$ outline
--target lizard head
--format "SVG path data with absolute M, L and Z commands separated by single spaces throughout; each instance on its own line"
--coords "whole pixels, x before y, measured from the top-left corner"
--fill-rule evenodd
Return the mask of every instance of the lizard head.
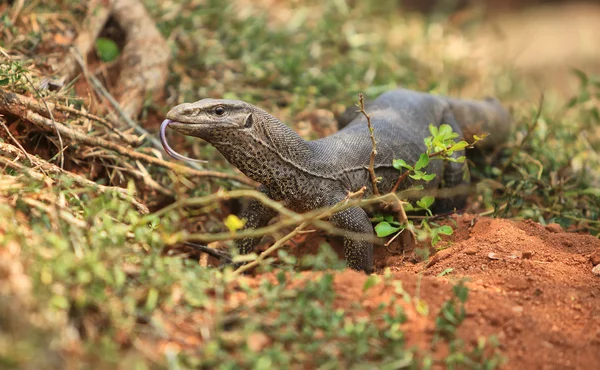
M 198 137 L 209 141 L 220 136 L 230 136 L 232 131 L 249 130 L 253 127 L 255 120 L 255 113 L 252 105 L 241 101 L 218 99 L 205 99 L 192 103 L 184 103 L 174 107 L 167 113 L 166 118 L 171 121 L 168 126 L 185 135 Z
M 214 146 L 231 163 L 248 176 L 266 186 L 280 180 L 282 169 L 288 168 L 287 173 L 293 173 L 310 153 L 307 142 L 302 139 L 298 134 L 276 118 L 259 108 L 245 102 L 234 100 L 210 99 L 205 99 L 192 103 L 184 103 L 173 108 L 168 112 L 160 130 L 161 140 L 168 154 L 180 159 L 189 159 L 176 154 L 166 143 L 165 132 L 166 127 L 170 127 L 182 134 L 201 138 Z

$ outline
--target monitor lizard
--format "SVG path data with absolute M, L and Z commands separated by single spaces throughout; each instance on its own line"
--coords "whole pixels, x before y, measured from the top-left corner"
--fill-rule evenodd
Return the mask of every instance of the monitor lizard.
M 366 117 L 355 110 L 348 110 L 342 117 L 344 128 L 327 137 L 307 142 L 293 130 L 266 111 L 243 101 L 219 99 L 203 99 L 196 102 L 177 105 L 167 113 L 165 124 L 183 134 L 203 139 L 212 145 L 232 164 L 253 180 L 261 183 L 259 190 L 294 211 L 303 212 L 334 205 L 343 200 L 349 192 L 355 192 L 366 186 L 366 196 L 372 195 L 373 189 L 368 168 L 372 146 Z M 365 106 L 370 117 L 377 145 L 374 169 L 379 180 L 378 187 L 382 193 L 390 192 L 400 174 L 392 165 L 393 159 L 403 159 L 409 164 L 414 164 L 426 149 L 423 138 L 430 136 L 429 125 L 439 126 L 445 123 L 470 143 L 473 134 L 489 133 L 491 138 L 480 142 L 482 147 L 493 147 L 506 140 L 510 130 L 511 116 L 495 98 L 487 98 L 481 101 L 456 99 L 402 89 L 385 92 Z M 426 171 L 437 175 L 432 181 L 423 184 L 426 189 L 441 187 L 449 188 L 469 182 L 462 164 L 448 161 L 430 161 Z M 355 206 L 334 214 L 328 219 L 335 227 L 352 232 L 373 235 L 374 231 L 369 217 L 363 208 Z M 370 273 L 373 268 L 373 246 L 370 240 L 356 240 L 346 237 L 344 241 L 344 252 L 348 267 Z M 251 201 L 241 216 L 247 220 L 244 228 L 264 227 L 276 215 L 275 211 L 257 201 Z M 436 200 L 436 210 L 440 212 L 463 208 L 467 196 L 459 195 L 449 199 Z M 241 254 L 249 253 L 260 240 L 256 238 L 246 238 L 236 242 Z M 417 183 L 409 179 L 401 184 L 401 190 Z M 465 154 L 462 150 L 453 153 L 454 158 Z

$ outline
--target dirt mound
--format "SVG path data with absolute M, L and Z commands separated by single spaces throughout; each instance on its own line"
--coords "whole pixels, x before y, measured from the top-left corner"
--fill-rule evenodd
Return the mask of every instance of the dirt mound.
M 497 335 L 503 352 L 508 360 L 507 368 L 561 368 L 600 368 L 600 277 L 592 273 L 593 263 L 600 262 L 600 240 L 591 236 L 563 232 L 558 225 L 543 226 L 530 221 L 517 222 L 503 219 L 476 218 L 466 214 L 456 218 L 457 226 L 453 239 L 446 248 L 433 255 L 429 261 L 416 264 L 400 264 L 394 267 L 406 282 L 415 282 L 415 273 L 422 272 L 424 276 L 421 288 L 421 297 L 431 305 L 439 305 L 450 296 L 449 283 L 458 278 L 467 278 L 470 292 L 467 308 L 469 316 L 461 329 L 463 339 L 474 342 L 481 336 Z M 451 269 L 450 273 L 442 277 L 437 276 Z M 434 322 L 429 322 L 430 330 Z
M 498 337 L 503 355 L 508 359 L 507 368 L 579 369 L 600 367 L 600 277 L 591 272 L 595 264 L 600 264 L 600 240 L 589 235 L 564 232 L 559 225 L 552 224 L 545 227 L 535 222 L 485 218 L 466 214 L 454 217 L 451 223 L 454 233 L 442 248 L 424 262 L 416 262 L 411 250 L 402 255 L 393 255 L 383 247 L 377 247 L 374 261 L 379 273 L 388 265 L 410 295 L 417 295 L 429 305 L 429 317 L 416 314 L 410 306 L 404 307 L 408 318 L 405 329 L 410 343 L 426 345 L 431 339 L 435 325 L 435 317 L 443 303 L 452 296 L 452 284 L 465 277 L 470 291 L 467 306 L 468 317 L 461 329 L 461 338 L 474 345 L 480 337 L 494 335 Z M 383 288 L 367 295 L 362 292 L 367 276 L 351 271 L 344 271 L 336 276 L 337 303 L 342 307 L 360 302 L 366 310 L 389 301 L 396 291 Z M 313 239 L 294 250 L 295 254 L 314 253 L 319 243 Z M 343 255 L 341 246 L 330 240 L 339 255 Z M 423 275 L 418 293 L 416 288 L 419 273 Z

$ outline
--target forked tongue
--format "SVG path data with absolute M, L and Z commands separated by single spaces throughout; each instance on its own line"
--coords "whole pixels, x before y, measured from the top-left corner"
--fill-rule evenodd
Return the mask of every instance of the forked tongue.
M 193 159 L 182 155 L 178 153 L 170 147 L 167 141 L 166 136 L 166 129 L 169 124 L 173 122 L 173 121 L 169 119 L 165 119 L 162 123 L 160 127 L 159 134 L 160 140 L 166 153 L 172 157 L 176 159 L 195 162 L 207 163 L 209 161 L 203 160 Z

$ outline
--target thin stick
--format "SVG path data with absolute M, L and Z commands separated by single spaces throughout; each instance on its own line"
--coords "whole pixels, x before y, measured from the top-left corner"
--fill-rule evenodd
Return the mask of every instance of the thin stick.
M 407 170 L 399 176 L 394 186 L 391 191 L 393 193 L 395 193 L 397 190 L 399 186 L 408 176 L 410 172 L 410 170 Z
M 117 135 L 124 141 L 128 144 L 134 146 L 139 146 L 142 140 L 137 136 L 125 134 L 118 129 L 109 121 L 101 117 L 67 106 L 60 104 L 55 104 L 55 108 L 61 111 L 70 113 L 92 120 L 101 124 L 113 132 Z
M 63 168 L 64 166 L 64 145 L 61 134 L 55 124 L 56 122 L 53 114 L 45 98 L 41 94 L 39 90 L 33 83 L 27 74 L 28 73 L 24 73 L 23 76 L 31 86 L 34 91 L 38 97 L 44 105 L 50 117 L 53 126 L 58 138 L 59 142 L 59 147 L 60 167 Z M 1 53 L 12 62 L 13 62 L 12 58 L 6 53 L 2 50 L 0 50 Z
M 360 199 L 355 199 L 358 195 L 362 196 L 365 190 L 364 187 L 355 193 L 349 193 L 347 197 L 333 207 L 324 210 L 313 219 L 309 218 L 305 220 L 291 232 L 282 238 L 276 241 L 273 245 L 263 252 L 253 261 L 247 264 L 241 266 L 233 272 L 234 277 L 236 277 L 260 264 L 265 258 L 279 249 L 289 240 L 295 236 L 304 232 L 307 227 L 312 224 L 316 226 L 325 226 L 321 223 L 317 222 L 319 219 L 326 218 L 339 211 L 339 208 L 343 207 L 349 204 L 351 200 L 360 202 Z M 348 232 L 341 230 L 340 234 L 349 238 Z
M 308 226 L 310 222 L 303 222 L 298 226 L 291 232 L 279 240 L 266 250 L 259 255 L 254 261 L 248 263 L 241 266 L 233 272 L 233 276 L 236 277 L 240 276 L 243 273 L 255 267 L 261 263 L 265 258 L 279 249 L 289 240 L 295 236 Z
M 7 126 L 6 127 L 5 121 L 1 116 L 0 118 L 0 123 L 7 133 L 10 138 L 14 143 L 21 151 L 27 158 L 31 163 L 33 163 L 32 159 L 29 154 L 23 147 L 20 143 L 12 134 Z
M 337 235 L 359 240 L 368 240 L 375 243 L 380 242 L 377 238 L 364 234 L 333 227 L 331 223 L 321 220 L 350 207 L 386 202 L 396 203 L 401 202 L 396 195 L 391 193 L 381 196 L 364 200 L 359 199 L 343 200 L 332 207 L 324 207 L 301 214 L 291 211 L 258 191 L 250 190 L 236 190 L 227 193 L 223 192 L 218 192 L 204 197 L 188 199 L 176 202 L 154 213 L 150 217 L 159 217 L 177 208 L 188 206 L 201 206 L 214 203 L 219 200 L 224 200 L 245 197 L 253 198 L 278 211 L 283 217 L 279 222 L 260 228 L 242 230 L 232 234 L 232 232 L 183 234 L 177 235 L 177 241 L 185 242 L 190 241 L 207 243 L 217 241 L 231 240 L 263 236 L 275 233 L 284 228 L 306 222 L 333 235 Z M 141 218 L 140 223 L 147 223 L 150 218 Z
M 378 180 L 377 179 L 374 168 L 374 161 L 377 154 L 376 146 L 376 142 L 374 136 L 374 130 L 371 124 L 371 118 L 369 114 L 365 111 L 364 104 L 364 98 L 362 93 L 359 93 L 359 97 L 358 106 L 361 113 L 366 117 L 367 123 L 369 129 L 372 146 L 372 150 L 370 156 L 368 171 L 369 171 L 373 190 L 373 194 L 376 196 L 380 195 L 377 185 Z
M 100 193 L 114 193 L 121 199 L 130 203 L 143 214 L 148 214 L 149 212 L 148 208 L 133 197 L 126 189 L 101 185 L 94 182 L 86 178 L 64 170 L 57 166 L 40 158 L 32 156 L 28 156 L 29 161 L 35 166 L 52 173 L 64 175 L 79 185 L 89 187 Z M 23 172 L 27 175 L 38 180 L 43 180 L 43 176 L 24 166 L 15 162 L 10 162 L 6 161 L 5 164 Z M 15 147 L 7 143 L 0 143 L 0 152 L 7 153 L 15 157 L 19 155 L 19 150 Z

